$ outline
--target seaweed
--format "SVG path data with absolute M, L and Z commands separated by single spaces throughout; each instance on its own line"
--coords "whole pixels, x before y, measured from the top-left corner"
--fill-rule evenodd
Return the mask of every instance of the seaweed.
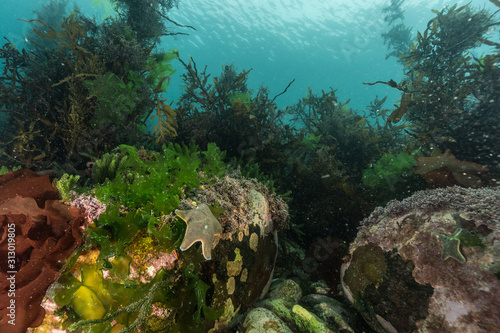
M 45 38 L 44 34 L 48 33 L 51 27 L 60 27 L 68 13 L 66 9 L 68 3 L 66 0 L 51 0 L 47 3 L 41 5 L 41 9 L 33 11 L 37 19 L 45 24 L 45 26 L 36 22 L 32 22 L 32 25 L 38 29 L 27 32 L 25 37 L 29 42 L 28 47 L 41 47 L 51 49 L 57 45 L 51 40 Z
M 152 304 L 159 300 L 165 299 L 167 287 L 172 287 L 173 282 L 168 279 L 164 270 L 160 270 L 151 282 L 143 285 L 131 284 L 127 285 L 111 282 L 103 279 L 101 271 L 94 265 L 87 265 L 82 267 L 81 280 L 69 275 L 65 275 L 59 279 L 54 290 L 55 300 L 59 305 L 72 310 L 80 320 L 73 323 L 69 320 L 62 326 L 72 331 L 86 326 L 86 332 L 104 332 L 117 325 L 121 333 L 134 332 L 141 326 L 146 325 Z M 123 303 L 124 307 L 117 307 Z M 116 323 L 111 324 L 112 320 Z
M 348 174 L 355 179 L 360 179 L 362 170 L 375 158 L 384 152 L 397 146 L 396 142 L 404 137 L 403 131 L 406 126 L 393 126 L 385 121 L 387 111 L 381 107 L 386 99 L 380 100 L 376 99 L 369 107 L 368 113 L 362 116 L 348 107 L 349 100 L 343 103 L 338 100 L 335 90 L 323 91 L 319 94 L 314 94 L 309 87 L 308 93 L 296 104 L 287 108 L 287 111 L 300 129 L 297 133 L 300 142 L 296 142 L 294 151 L 290 153 L 292 160 L 299 158 L 303 164 L 312 166 L 319 162 L 312 163 L 311 158 L 321 150 L 329 153 L 329 168 L 322 162 L 323 174 L 344 176 Z M 339 170 L 338 166 L 342 166 Z
M 126 23 L 133 31 L 138 41 L 142 43 L 144 47 L 149 48 L 159 41 L 159 37 L 167 35 L 178 34 L 167 29 L 164 22 L 164 19 L 168 19 L 167 14 L 169 10 L 178 5 L 179 0 L 155 0 L 144 2 L 145 1 L 125 0 L 112 0 L 116 7 L 117 11 L 123 15 Z
M 119 170 L 123 168 L 129 156 L 124 156 L 119 153 L 106 153 L 101 156 L 101 158 L 95 161 L 92 167 L 92 180 L 94 184 L 102 184 L 107 179 L 111 181 L 115 178 Z
M 497 12 L 491 13 L 484 9 L 475 9 L 468 4 L 461 7 L 456 5 L 439 10 L 433 10 L 435 17 L 429 21 L 425 30 L 417 33 L 416 39 L 407 53 L 400 56 L 406 71 L 406 78 L 398 84 L 392 80 L 386 82 L 376 81 L 402 91 L 401 99 L 387 120 L 392 123 L 404 122 L 411 125 L 408 131 L 413 137 L 411 148 L 425 147 L 429 149 L 437 148 L 441 150 L 452 149 L 459 158 L 484 164 L 494 167 L 493 172 L 498 175 L 498 160 L 487 153 L 500 142 L 497 125 L 500 119 L 492 102 L 498 99 L 498 44 L 485 38 L 488 31 L 499 24 L 496 18 Z M 481 45 L 497 46 L 497 52 L 477 58 L 471 54 L 471 50 Z
M 66 173 L 59 179 L 55 179 L 53 182 L 53 187 L 56 188 L 62 200 L 68 200 L 72 198 L 73 197 L 72 192 L 76 186 L 77 183 L 80 178 L 80 176 L 76 175 L 70 175 Z
M 404 24 L 404 18 L 405 20 L 404 12 L 401 7 L 405 0 L 391 0 L 391 5 L 384 7 L 382 11 L 386 14 L 384 17 L 384 21 L 388 23 L 388 30 L 381 35 L 387 48 L 390 52 L 386 55 L 386 59 L 392 56 L 397 57 L 401 63 L 401 59 L 400 56 L 408 52 L 411 42 L 411 33 L 412 29 Z
M 416 43 L 411 44 L 409 52 L 400 56 L 406 69 L 406 79 L 399 83 L 393 81 L 385 82 L 380 82 L 402 91 L 402 96 L 399 105 L 388 118 L 389 122 L 396 123 L 404 119 L 415 125 L 413 132 L 418 135 L 421 143 L 437 142 L 445 136 L 438 137 L 441 133 L 440 129 L 456 120 L 464 110 L 467 110 L 472 90 L 473 83 L 470 79 L 472 70 L 470 63 L 471 57 L 467 52 L 472 48 L 479 46 L 482 42 L 482 37 L 491 26 L 495 24 L 490 14 L 485 10 L 474 11 L 468 4 L 459 8 L 455 5 L 440 11 L 432 10 L 437 16 L 429 21 L 426 29 L 423 33 L 417 32 Z
M 292 148 L 286 152 L 287 162 L 283 178 L 294 187 L 283 187 L 292 190 L 293 199 L 290 205 L 297 221 L 309 221 L 308 226 L 308 240 L 311 241 L 320 236 L 325 228 L 332 230 L 346 239 L 353 236 L 355 229 L 346 221 L 355 221 L 360 219 L 370 210 L 372 205 L 364 195 L 364 189 L 360 186 L 363 169 L 384 152 L 397 146 L 405 127 L 387 126 L 382 123 L 385 111 L 381 109 L 383 101 L 378 100 L 374 102 L 368 115 L 362 116 L 348 107 L 349 100 L 343 103 L 339 101 L 333 89 L 316 94 L 309 88 L 307 94 L 297 103 L 286 109 L 296 127 Z M 293 191 L 299 187 L 301 191 Z
M 17 164 L 36 169 L 44 169 L 56 166 L 69 166 L 66 171 L 83 170 L 88 160 L 80 152 L 91 152 L 95 156 L 99 156 L 109 147 L 125 144 L 161 145 L 176 134 L 175 113 L 163 95 L 173 71 L 169 63 L 176 56 L 176 52 L 163 52 L 154 47 L 160 35 L 149 35 L 148 39 L 139 39 L 134 28 L 140 29 L 137 25 L 129 26 L 127 15 L 135 15 L 118 6 L 119 16 L 98 23 L 77 12 L 73 12 L 65 18 L 51 19 L 50 22 L 61 25 L 54 27 L 41 19 L 51 15 L 39 15 L 37 19 L 25 21 L 33 25 L 30 52 L 18 49 L 10 42 L 3 45 L 0 54 L 5 63 L 4 71 L 0 81 L 0 107 L 7 117 L 4 121 L 5 135 L 2 139 L 2 163 L 13 165 Z M 153 112 L 159 120 L 153 135 L 146 133 L 147 122 Z M 151 8 L 164 14 L 173 4 L 167 1 L 159 1 Z M 143 21 L 145 26 L 164 23 Z M 157 20 L 166 20 L 161 15 Z M 53 8 L 54 3 L 46 8 Z
M 128 114 L 132 113 L 138 101 L 140 101 L 141 95 L 134 87 L 134 82 L 130 81 L 126 83 L 110 71 L 92 80 L 86 80 L 83 84 L 89 91 L 90 97 L 94 97 L 98 99 L 94 122 L 92 125 L 96 126 L 103 123 L 108 122 L 116 126 L 120 124 Z
M 165 332 L 195 328 L 201 331 L 221 315 L 220 311 L 209 307 L 205 301 L 210 287 L 201 280 L 199 261 L 203 261 L 200 257 L 186 255 L 171 267 L 159 269 L 148 283 L 131 277 L 130 268 L 133 256 L 143 257 L 147 253 L 165 253 L 172 257 L 181 240 L 186 225 L 177 218 L 169 217 L 178 206 L 180 198 L 184 198 L 189 192 L 222 176 L 225 171 L 224 154 L 212 143 L 206 151 L 200 152 L 195 145 L 185 146 L 170 144 L 167 148 L 164 144 L 161 152 L 149 152 L 122 144 L 117 153 L 106 155 L 106 163 L 96 164 L 96 170 L 102 168 L 109 171 L 99 173 L 111 175 L 101 183 L 97 183 L 92 190 L 93 195 L 108 207 L 85 232 L 89 241 L 85 250 L 96 248 L 98 253 L 96 262 L 83 262 L 77 275 L 70 264 L 52 291 L 56 303 L 62 307 L 61 314 L 65 319 L 64 327 L 74 330 L 84 328 L 89 332 L 105 332 L 115 326 L 123 332 L 132 332 L 152 326 L 161 326 Z M 151 314 L 153 305 L 158 308 L 166 305 L 171 313 L 163 318 Z
M 0 169 L 0 176 L 1 176 L 9 172 L 10 171 L 16 171 L 22 168 L 20 166 L 12 168 L 12 170 L 10 170 L 5 166 L 1 166 Z
M 0 267 L 1 277 L 7 277 L 8 270 L 15 270 L 16 285 L 23 287 L 8 295 L 10 282 L 5 278 L 0 285 L 0 297 L 3 301 L 8 296 L 13 300 L 9 302 L 17 306 L 16 318 L 23 318 L 17 322 L 12 321 L 8 323 L 10 317 L 7 308 L 7 304 L 2 304 L 1 331 L 24 332 L 30 327 L 36 327 L 40 325 L 45 313 L 41 303 L 48 288 L 59 276 L 59 270 L 63 267 L 62 263 L 83 243 L 81 232 L 84 222 L 84 216 L 78 208 L 66 206 L 58 200 L 59 195 L 56 189 L 52 186 L 48 176 L 41 176 L 28 169 L 24 169 L 16 171 L 12 171 L 0 177 L 0 220 L 9 222 L 10 231 L 15 239 L 15 245 L 9 249 L 17 259 L 8 261 L 4 260 Z M 7 246 L 7 237 L 1 240 L 1 247 Z
M 395 155 L 389 153 L 385 154 L 370 168 L 363 170 L 363 175 L 362 179 L 363 185 L 371 189 L 379 204 L 383 204 L 392 199 L 401 199 L 418 189 L 424 189 L 422 178 L 413 173 L 413 168 L 417 162 L 415 155 L 420 153 L 417 151 L 411 153 L 405 152 L 401 152 Z
M 237 158 L 241 163 L 258 162 L 263 170 L 269 174 L 278 173 L 282 165 L 279 156 L 284 160 L 283 152 L 288 144 L 291 132 L 284 124 L 285 111 L 278 109 L 274 99 L 269 99 L 269 92 L 267 88 L 262 87 L 255 93 L 248 89 L 247 82 L 250 70 L 237 71 L 233 65 L 226 65 L 220 76 L 211 80 L 206 68 L 202 71 L 198 70 L 196 63 L 192 58 L 186 63 L 180 59 L 187 71 L 183 76 L 185 84 L 185 92 L 180 98 L 177 110 L 178 135 L 175 139 L 180 142 L 194 141 L 202 147 L 206 147 L 209 142 L 214 142 L 232 158 Z

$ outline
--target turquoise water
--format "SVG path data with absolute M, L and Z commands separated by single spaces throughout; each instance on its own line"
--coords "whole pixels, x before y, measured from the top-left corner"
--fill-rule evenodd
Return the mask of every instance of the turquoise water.
M 3 1 L 0 5 L 0 34 L 17 48 L 4 47 L 1 59 L 18 55 L 18 49 L 31 54 L 14 59 L 28 83 L 4 73 L 1 84 L 0 106 L 10 118 L 1 113 L 0 162 L 40 170 L 54 178 L 66 173 L 78 173 L 83 177 L 79 185 L 101 187 L 101 195 L 117 208 L 108 212 L 110 217 L 99 220 L 97 230 L 104 232 L 120 218 L 135 233 L 146 220 L 146 213 L 131 224 L 114 196 L 137 194 L 138 207 L 127 201 L 136 212 L 148 212 L 153 205 L 160 215 L 177 208 L 180 198 L 199 186 L 175 183 L 206 174 L 193 166 L 193 175 L 174 177 L 169 163 L 188 168 L 196 163 L 194 147 L 169 150 L 169 159 L 161 160 L 129 146 L 121 146 L 121 154 L 111 149 L 123 143 L 154 147 L 152 140 L 158 138 L 158 146 L 164 142 L 195 142 L 203 148 L 212 147 L 201 155 L 213 161 L 225 155 L 209 144 L 214 141 L 229 157 L 238 158 L 247 167 L 257 160 L 262 172 L 274 178 L 277 193 L 289 193 L 288 208 L 279 205 L 291 215 L 291 230 L 279 232 L 281 242 L 275 277 L 283 278 L 298 273 L 315 273 L 306 283 L 318 278 L 332 277 L 345 259 L 346 244 L 355 237 L 362 220 L 379 205 L 385 205 L 391 199 L 401 199 L 432 186 L 497 186 L 500 173 L 498 113 L 498 58 L 481 55 L 496 52 L 487 46 L 466 51 L 476 56 L 457 65 L 463 54 L 452 52 L 461 43 L 452 38 L 435 39 L 431 42 L 451 41 L 439 59 L 423 52 L 414 58 L 427 56 L 433 64 L 413 62 L 415 77 L 407 76 L 397 58 L 390 57 L 382 35 L 390 28 L 384 18 L 388 1 L 263 0 L 179 0 L 179 6 L 168 12 L 170 36 L 164 36 L 151 54 L 176 49 L 183 63 L 196 61 L 198 77 L 192 77 L 191 89 L 186 89 L 181 76 L 187 68 L 174 58 L 172 65 L 177 72 L 171 76 L 166 92 L 160 91 L 154 69 L 145 67 L 160 65 L 159 58 L 141 58 L 142 49 L 154 36 L 145 42 L 132 37 L 134 29 L 100 30 L 88 45 L 60 42 L 58 50 L 30 48 L 31 25 L 26 22 L 37 17 L 34 12 L 48 1 Z M 196 100 L 188 100 L 195 90 L 211 90 L 197 81 L 204 70 L 210 75 L 209 84 L 232 64 L 239 71 L 252 69 L 247 85 L 255 94 L 262 84 L 270 89 L 269 97 L 262 103 L 239 87 L 215 93 L 211 91 Z M 429 28 L 426 23 L 455 1 L 404 1 L 404 25 L 411 28 L 412 38 Z M 67 5 L 67 15 L 76 10 L 100 22 L 116 14 L 105 0 L 81 0 Z M 330 242 L 339 248 L 336 261 L 317 268 L 324 260 L 317 256 L 317 246 Z M 143 167 L 143 161 L 159 163 L 138 176 L 128 165 L 117 171 L 112 168 L 131 156 L 137 157 L 137 166 Z M 458 232 L 439 231 L 439 238 L 455 246 L 464 223 Z M 375 116 L 368 120 L 362 117 L 376 98 L 387 103 L 371 110 Z M 161 130 L 154 130 L 157 137 L 143 139 L 152 118 Z M 491 1 L 471 1 L 473 8 L 497 9 Z M 498 30 L 494 23 L 484 37 L 498 43 Z M 117 179 L 116 184 L 103 191 L 101 185 L 108 176 Z M 173 202 L 163 211 L 166 200 L 151 201 L 148 193 L 157 198 L 163 195 Z M 120 53 L 107 45 L 134 45 Z M 176 108 L 176 102 L 187 91 L 184 101 L 192 102 Z M 203 238 L 208 244 L 219 232 L 213 231 Z M 314 258 L 315 269 L 306 267 L 307 257 Z M 158 175 L 147 183 L 139 181 L 145 175 Z M 101 253 L 114 254 L 105 241 Z M 401 116 L 392 122 L 385 121 L 390 113 Z M 274 115 L 284 110 L 291 111 L 282 119 Z M 460 252 L 458 248 L 446 245 L 446 252 Z M 334 294 L 340 282 L 330 281 Z M 462 30 L 450 19 L 453 32 Z M 236 195 L 237 208 L 246 202 Z M 408 103 L 399 102 L 403 90 Z M 279 111 L 270 106 L 276 97 Z M 438 256 L 438 266 L 449 257 Z M 335 96 L 320 92 L 336 89 Z M 68 194 L 73 187 L 67 181 L 65 190 Z M 226 71 L 220 82 L 233 74 Z M 71 84 L 76 77 L 86 82 Z M 84 31 L 92 37 L 97 29 Z M 120 241 L 128 244 L 128 238 L 121 235 Z M 286 125 L 295 115 L 297 122 Z M 180 159 L 181 152 L 192 156 Z M 135 53 L 141 61 L 131 61 Z M 472 240 L 481 245 L 479 235 Z M 213 167 L 219 171 L 222 178 L 222 166 Z M 165 188 L 180 192 L 172 195 Z M 138 186 L 129 192 L 127 185 Z M 24 68 L 24 59 L 31 63 Z M 456 262 L 465 263 L 462 256 Z
M 163 38 L 160 47 L 164 49 L 177 48 L 185 62 L 192 56 L 200 69 L 207 65 L 207 72 L 216 78 L 224 65 L 233 63 L 239 70 L 254 68 L 249 77 L 249 87 L 255 90 L 261 85 L 269 87 L 272 96 L 282 92 L 291 80 L 296 79 L 286 93 L 275 100 L 281 108 L 293 104 L 305 95 L 309 85 L 316 93 L 331 88 L 338 89 L 337 95 L 340 101 L 344 102 L 350 99 L 349 107 L 360 112 L 377 96 L 388 96 L 386 107 L 391 107 L 400 97 L 399 92 L 387 86 L 365 86 L 362 82 L 386 81 L 393 79 L 398 82 L 403 76 L 403 70 L 394 57 L 385 60 L 387 50 L 380 35 L 388 28 L 383 19 L 382 9 L 389 1 L 347 1 L 295 0 L 267 1 L 255 0 L 245 1 L 181 0 L 178 7 L 171 11 L 169 17 L 180 24 L 193 26 L 196 30 L 169 25 L 177 31 L 190 34 Z M 16 44 L 22 44 L 25 33 L 30 30 L 29 24 L 18 20 L 34 18 L 33 10 L 38 9 L 44 1 L 23 0 L 18 2 L 4 1 L 0 4 L 0 34 L 7 37 Z M 412 1 L 404 4 L 405 24 L 413 28 L 413 33 L 425 30 L 427 22 L 434 16 L 432 9 L 441 9 L 448 5 L 469 3 L 466 1 Z M 75 2 L 80 11 L 90 16 L 105 17 L 106 13 L 105 6 L 93 5 L 96 1 L 80 1 Z M 175 100 L 181 95 L 180 63 L 173 63 L 179 70 L 174 77 L 167 93 L 171 100 Z M 474 0 L 470 3 L 475 7 L 494 9 L 490 2 Z

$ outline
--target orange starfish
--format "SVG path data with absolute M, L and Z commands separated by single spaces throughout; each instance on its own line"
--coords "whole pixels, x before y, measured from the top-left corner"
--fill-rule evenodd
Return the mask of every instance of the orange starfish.
M 210 260 L 212 247 L 215 235 L 222 233 L 222 227 L 210 210 L 206 204 L 200 204 L 196 209 L 186 210 L 176 210 L 175 213 L 186 222 L 187 226 L 183 242 L 180 247 L 182 251 L 186 250 L 196 242 L 200 241 L 202 244 L 202 252 L 206 260 Z

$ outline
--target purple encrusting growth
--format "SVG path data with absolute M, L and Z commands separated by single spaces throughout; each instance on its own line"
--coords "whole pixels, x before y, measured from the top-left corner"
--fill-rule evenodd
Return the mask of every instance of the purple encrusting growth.
M 445 207 L 451 210 L 458 210 L 471 216 L 486 220 L 495 218 L 500 219 L 500 190 L 493 188 L 486 188 L 474 189 L 457 186 L 415 192 L 412 196 L 404 199 L 400 201 L 394 200 L 389 201 L 385 207 L 377 207 L 368 218 L 363 221 L 360 228 L 363 228 L 378 223 L 381 217 L 395 217 L 403 215 L 414 210 L 421 212 L 429 213 L 437 211 Z
M 88 222 L 98 219 L 100 214 L 104 213 L 106 209 L 106 204 L 102 203 L 96 198 L 90 195 L 78 195 L 75 199 L 70 202 L 70 206 L 76 207 L 82 209 L 86 216 Z
M 440 189 L 421 191 L 401 201 L 392 200 L 385 208 L 379 207 L 362 222 L 357 238 L 350 246 L 350 259 L 342 267 L 346 273 L 353 264 L 354 252 L 367 246 L 378 247 L 383 251 L 387 268 L 378 287 L 370 286 L 361 291 L 361 298 L 384 320 L 374 319 L 385 326 L 387 331 L 430 332 L 495 332 L 500 326 L 500 246 L 500 188 L 466 189 L 457 186 Z M 407 304 L 411 304 L 410 295 L 410 284 L 416 282 L 420 289 L 432 287 L 432 294 L 419 303 L 421 316 L 416 318 Z M 392 295 L 388 286 L 399 281 L 398 292 Z M 344 282 L 344 288 L 349 298 L 349 286 Z M 449 238 L 455 243 L 445 244 Z M 401 265 L 391 263 L 406 263 Z

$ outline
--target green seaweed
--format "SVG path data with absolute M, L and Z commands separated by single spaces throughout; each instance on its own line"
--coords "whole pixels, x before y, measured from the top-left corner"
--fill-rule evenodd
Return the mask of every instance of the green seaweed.
M 234 92 L 236 93 L 229 94 L 228 97 L 230 103 L 232 104 L 238 101 L 242 103 L 247 106 L 250 106 L 251 104 L 251 94 L 249 93 Z
M 106 211 L 100 215 L 94 226 L 87 229 L 86 233 L 91 245 L 99 247 L 99 254 L 95 263 L 82 265 L 80 280 L 65 272 L 56 284 L 54 301 L 66 311 L 66 327 L 73 329 L 85 328 L 86 332 L 109 332 L 112 322 L 124 326 L 123 332 L 132 332 L 149 325 L 152 303 L 161 304 L 180 313 L 177 324 L 165 322 L 155 317 L 151 325 L 166 325 L 165 331 L 175 331 L 175 326 L 184 329 L 195 327 L 202 330 L 207 321 L 218 319 L 222 309 L 212 309 L 205 303 L 209 286 L 200 280 L 199 262 L 202 258 L 186 256 L 174 270 L 160 270 L 149 284 L 129 279 L 129 267 L 132 259 L 127 253 L 127 248 L 147 239 L 148 248 L 167 253 L 171 252 L 180 244 L 185 226 L 178 218 L 166 223 L 161 218 L 170 214 L 178 207 L 180 198 L 186 196 L 188 192 L 221 176 L 225 172 L 224 155 L 215 144 L 209 145 L 206 151 L 199 152 L 197 145 L 164 145 L 161 152 L 148 152 L 125 145 L 119 146 L 119 152 L 107 156 L 105 166 L 110 166 L 109 160 L 121 167 L 113 167 L 113 177 L 106 177 L 104 181 L 95 185 L 93 192 L 98 199 L 107 205 Z M 104 279 L 102 271 L 107 271 L 111 279 Z
M 133 332 L 140 326 L 145 324 L 152 304 L 157 300 L 165 299 L 165 291 L 172 282 L 166 279 L 167 273 L 161 269 L 150 283 L 139 285 L 127 285 L 116 283 L 103 279 L 101 271 L 94 265 L 82 266 L 81 280 L 67 275 L 58 282 L 63 288 L 58 289 L 56 295 L 60 305 L 72 307 L 80 319 L 69 326 L 70 331 L 87 326 L 85 332 L 106 332 L 110 330 L 112 321 L 125 327 L 120 333 Z
M 317 149 L 317 146 L 321 139 L 322 135 L 323 134 L 317 135 L 313 134 L 315 133 L 310 133 L 308 136 L 303 138 L 302 141 L 302 142 L 308 150 L 313 150 Z
M 70 175 L 66 173 L 59 178 L 60 179 L 55 179 L 53 183 L 55 188 L 56 188 L 62 200 L 67 200 L 71 198 L 72 197 L 71 192 L 72 191 L 73 191 L 76 186 L 76 184 L 80 178 L 80 176 L 78 175 Z
M 484 247 L 486 246 L 483 241 L 483 238 L 481 237 L 480 228 L 476 227 L 472 222 L 460 216 L 461 215 L 457 213 L 452 215 L 455 221 L 458 229 L 462 231 L 455 236 L 460 242 L 464 246 L 473 246 Z
M 365 186 L 389 189 L 393 189 L 396 183 L 402 179 L 400 178 L 411 174 L 411 169 L 416 163 L 415 157 L 406 152 L 402 152 L 396 155 L 388 153 L 383 155 L 382 158 L 375 163 L 372 168 L 366 169 L 363 172 L 363 183 Z
M 11 171 L 14 171 L 19 170 L 23 167 L 19 166 L 13 167 L 13 168 L 9 170 L 10 169 L 5 166 L 1 166 L 0 171 L 0 176 L 1 176 Z
M 215 143 L 209 143 L 207 146 L 207 150 L 202 153 L 206 162 L 202 168 L 205 173 L 209 174 L 220 175 L 224 172 L 225 168 L 225 164 L 222 160 L 225 156 L 225 152 L 221 152 Z
M 136 85 L 133 81 L 125 82 L 112 72 L 108 72 L 93 80 L 86 80 L 83 84 L 88 90 L 91 96 L 96 97 L 98 101 L 95 118 L 93 121 L 93 127 L 106 122 L 110 122 L 117 126 L 124 120 L 126 116 L 132 113 L 137 104 L 141 101 L 142 97 Z
M 468 230 L 464 229 L 461 230 L 463 231 L 456 236 L 463 246 L 473 246 L 484 247 L 486 246 L 480 236 Z
M 92 168 L 92 181 L 96 184 L 101 184 L 107 179 L 112 180 L 116 177 L 118 170 L 122 169 L 128 157 L 129 156 L 124 156 L 118 153 L 106 153 L 101 156 L 101 158 L 96 160 Z
M 162 153 L 148 153 L 142 152 L 140 157 L 135 147 L 120 145 L 121 167 L 116 170 L 116 175 L 112 179 L 106 178 L 104 183 L 96 186 L 94 192 L 97 198 L 108 205 L 106 212 L 101 215 L 98 222 L 98 226 L 111 231 L 113 238 L 120 243 L 132 238 L 138 231 L 146 227 L 160 242 L 164 250 L 172 247 L 178 237 L 177 233 L 170 230 L 167 225 L 161 225 L 157 231 L 160 216 L 168 214 L 178 207 L 180 198 L 185 196 L 187 192 L 199 186 L 204 182 L 209 182 L 212 177 L 222 176 L 225 166 L 223 161 L 224 155 L 214 144 L 209 145 L 206 151 L 200 153 L 195 145 L 185 146 L 171 144 L 167 147 L 164 145 Z M 111 251 L 107 256 L 115 255 L 117 246 Z M 98 238 L 102 236 L 101 232 L 91 237 Z M 120 207 L 127 207 L 127 211 L 123 211 Z
M 387 153 L 370 168 L 363 170 L 363 174 L 362 179 L 363 185 L 375 192 L 379 201 L 383 202 L 393 198 L 403 196 L 411 190 L 418 188 L 423 181 L 418 176 L 413 173 L 413 167 L 416 163 L 416 159 L 414 156 L 419 154 L 419 151 L 414 151 L 413 154 L 406 152 L 401 152 L 396 155 Z
M 164 52 L 155 54 L 149 59 L 148 63 L 148 67 L 152 69 L 148 73 L 150 82 L 153 87 L 156 87 L 162 91 L 165 91 L 168 86 L 170 82 L 170 77 L 177 71 L 172 68 L 172 60 L 178 58 L 178 50 L 174 49 L 171 49 L 170 52 Z

